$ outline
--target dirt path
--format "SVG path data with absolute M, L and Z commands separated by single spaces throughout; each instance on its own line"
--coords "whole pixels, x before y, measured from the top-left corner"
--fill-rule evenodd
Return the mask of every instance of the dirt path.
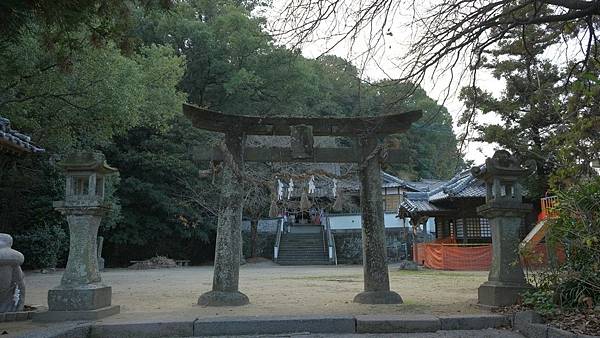
M 121 305 L 121 314 L 108 318 L 103 321 L 187 319 L 217 316 L 346 314 L 415 314 L 419 313 L 446 314 L 477 313 L 482 311 L 476 307 L 477 287 L 487 279 L 487 272 L 411 271 L 399 271 L 394 265 L 390 265 L 391 288 L 402 296 L 405 303 L 401 305 L 364 305 L 352 303 L 353 296 L 362 290 L 362 266 L 279 266 L 269 262 L 242 265 L 240 276 L 240 290 L 250 297 L 251 304 L 247 306 L 218 308 L 196 306 L 197 297 L 202 293 L 211 289 L 212 281 L 212 266 L 149 270 L 110 269 L 102 273 L 103 280 L 113 288 L 113 304 Z M 59 284 L 62 271 L 48 274 L 26 273 L 27 293 L 27 304 L 47 305 L 46 299 L 48 289 Z M 5 323 L 0 326 L 20 331 L 35 324 L 25 323 Z

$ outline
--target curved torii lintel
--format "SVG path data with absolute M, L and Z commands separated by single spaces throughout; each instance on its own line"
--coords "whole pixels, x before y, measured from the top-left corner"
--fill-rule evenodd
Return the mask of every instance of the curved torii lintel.
M 183 103 L 183 112 L 192 122 L 194 127 L 211 131 L 225 133 L 233 131 L 242 132 L 247 135 L 290 135 L 290 126 L 307 125 L 312 126 L 312 133 L 316 136 L 357 136 L 363 134 L 370 134 L 385 135 L 404 132 L 410 128 L 411 124 L 422 117 L 422 111 L 418 110 L 406 112 L 367 117 L 288 117 L 284 116 L 262 117 L 228 114 L 200 107 L 192 104 Z

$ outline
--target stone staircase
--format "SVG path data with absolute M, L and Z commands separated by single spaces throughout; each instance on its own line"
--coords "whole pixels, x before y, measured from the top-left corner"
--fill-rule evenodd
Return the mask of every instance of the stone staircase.
M 281 265 L 326 265 L 330 264 L 327 253 L 324 246 L 324 241 L 322 232 L 316 233 L 288 233 L 282 234 L 278 258 L 277 263 Z

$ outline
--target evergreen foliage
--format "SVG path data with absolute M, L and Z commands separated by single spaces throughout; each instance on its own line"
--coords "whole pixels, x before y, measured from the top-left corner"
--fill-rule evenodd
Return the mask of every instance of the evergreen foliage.
M 163 4 L 129 2 L 121 16 L 109 14 L 124 8 L 119 3 L 85 2 L 81 14 L 58 19 L 42 1 L 40 7 L 13 21 L 13 38 L 0 41 L 0 112 L 47 151 L 44 155 L 19 158 L 2 156 L 3 169 L 0 185 L 0 231 L 22 236 L 23 241 L 47 238 L 58 227 L 67 233 L 64 217 L 52 210 L 52 201 L 62 199 L 64 179 L 54 164 L 60 156 L 74 150 L 93 149 L 105 152 L 108 162 L 121 172 L 110 184 L 112 211 L 104 220 L 100 232 L 105 238 L 105 256 L 109 265 L 125 265 L 129 260 L 161 255 L 200 262 L 212 259 L 219 188 L 219 174 L 199 175 L 209 165 L 195 160 L 194 149 L 211 147 L 220 140 L 218 136 L 194 128 L 181 114 L 181 104 L 186 101 L 229 113 L 252 115 L 350 116 L 383 114 L 402 110 L 423 109 L 426 116 L 423 123 L 406 134 L 393 138 L 392 145 L 407 148 L 407 164 L 400 167 L 386 168 L 409 178 L 449 178 L 461 162 L 456 160 L 456 141 L 448 112 L 418 88 L 409 99 L 400 98 L 411 86 L 394 82 L 367 83 L 359 78 L 358 70 L 348 61 L 336 56 L 325 56 L 316 60 L 303 58 L 300 51 L 279 46 L 264 30 L 264 19 L 251 15 L 252 8 L 265 4 L 255 1 L 215 1 L 171 2 Z M 256 217 L 268 213 L 268 192 L 262 187 L 247 185 L 247 212 Z M 53 266 L 66 249 L 67 241 L 55 241 L 63 244 L 50 261 L 31 259 L 31 267 Z

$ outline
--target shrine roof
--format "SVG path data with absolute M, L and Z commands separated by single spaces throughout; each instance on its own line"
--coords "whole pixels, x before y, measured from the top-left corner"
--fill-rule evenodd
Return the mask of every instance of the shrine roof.
M 470 169 L 467 169 L 457 174 L 445 184 L 440 186 L 436 190 L 431 191 L 429 200 L 433 202 L 454 198 L 485 198 L 486 194 L 485 182 L 474 177 Z M 482 168 L 485 165 L 481 165 Z
M 401 202 L 399 206 L 399 212 L 404 211 L 409 214 L 424 214 L 433 215 L 450 211 L 451 210 L 437 206 L 429 201 L 427 192 L 405 192 L 404 197 Z
M 433 189 L 429 191 L 413 192 L 404 192 L 402 201 L 399 205 L 399 214 L 406 213 L 416 215 L 427 215 L 434 216 L 437 214 L 442 214 L 452 210 L 441 206 L 437 203 L 454 199 L 475 198 L 485 198 L 486 192 L 485 183 L 481 180 L 475 178 L 469 169 L 460 172 L 447 182 L 437 182 L 433 183 Z
M 0 151 L 4 151 L 20 153 L 26 152 L 37 153 L 42 152 L 45 150 L 32 143 L 30 137 L 19 132 L 11 128 L 10 122 L 8 119 L 0 117 Z

